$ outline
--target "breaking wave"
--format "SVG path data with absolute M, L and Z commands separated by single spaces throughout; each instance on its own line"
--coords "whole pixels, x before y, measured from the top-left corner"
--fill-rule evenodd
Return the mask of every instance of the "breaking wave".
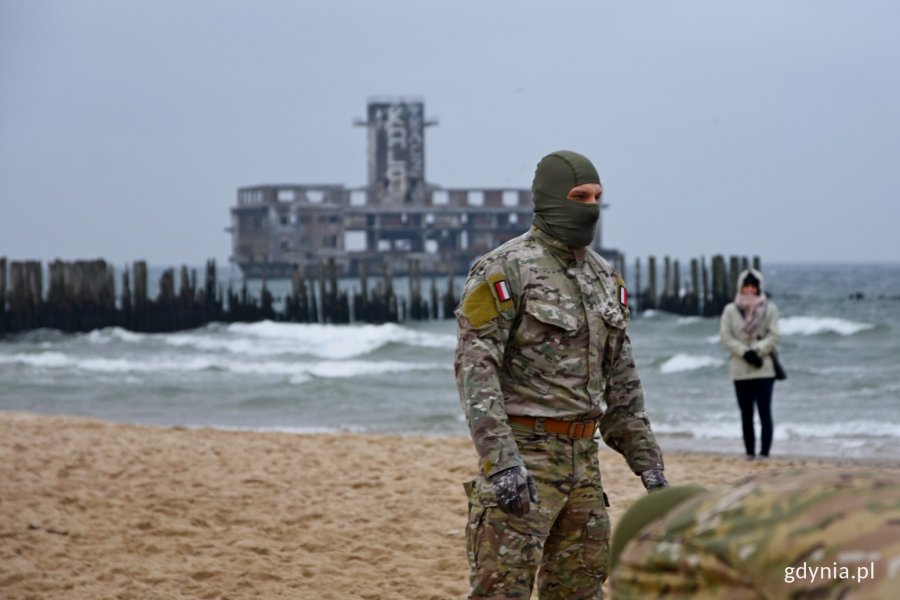
M 722 365 L 725 361 L 720 358 L 707 355 L 694 355 L 679 353 L 666 360 L 660 367 L 660 373 L 669 374 L 686 371 L 690 371 L 710 367 L 717 367 Z
M 822 334 L 836 334 L 844 336 L 849 336 L 864 331 L 874 329 L 876 325 L 838 318 L 828 317 L 800 316 L 796 317 L 784 317 L 779 320 L 781 335 L 801 335 L 808 336 Z
M 842 440 L 846 443 L 866 444 L 865 439 L 872 438 L 895 438 L 900 436 L 900 423 L 878 422 L 862 420 L 849 420 L 834 424 L 812 423 L 807 424 L 777 421 L 774 434 L 775 440 L 796 439 L 811 439 Z M 659 434 L 698 439 L 715 439 L 720 438 L 737 439 L 741 437 L 739 412 L 735 406 L 733 419 L 725 421 L 683 422 L 673 423 L 653 422 L 653 430 Z
M 397 344 L 425 348 L 451 349 L 455 347 L 455 336 L 419 331 L 396 324 L 339 326 L 319 324 L 277 323 L 270 320 L 255 323 L 216 324 L 192 331 L 170 334 L 141 334 L 114 327 L 92 332 L 85 337 L 93 344 L 108 344 L 114 342 L 133 344 L 156 342 L 176 347 L 211 352 L 223 352 L 231 354 L 258 357 L 285 355 L 299 355 L 330 359 L 345 359 L 369 354 L 389 344 Z
M 311 362 L 224 360 L 220 357 L 208 355 L 204 356 L 137 359 L 117 358 L 74 358 L 59 352 L 43 352 L 39 353 L 19 353 L 0 357 L 0 364 L 17 364 L 42 369 L 59 369 L 103 373 L 194 373 L 206 371 L 222 371 L 235 374 L 290 377 L 292 382 L 303 382 L 312 377 L 323 378 L 347 378 L 424 370 L 447 370 L 453 368 L 450 364 L 425 362 L 417 363 L 387 360 L 381 361 L 351 360 L 327 360 Z

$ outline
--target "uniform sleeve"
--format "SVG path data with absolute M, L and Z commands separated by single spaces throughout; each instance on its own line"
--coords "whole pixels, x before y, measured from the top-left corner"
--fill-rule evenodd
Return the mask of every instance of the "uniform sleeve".
M 766 335 L 752 344 L 752 348 L 761 356 L 770 355 L 776 348 L 780 340 L 779 317 L 777 306 L 770 303 L 766 311 L 768 324 Z
M 663 457 L 650 426 L 649 418 L 645 409 L 643 393 L 635 362 L 629 337 L 623 328 L 614 339 L 610 352 L 607 384 L 605 395 L 608 410 L 600 420 L 600 429 L 603 440 L 611 448 L 623 455 L 632 471 L 637 474 L 650 469 L 664 469 Z
M 746 342 L 736 337 L 733 333 L 731 326 L 731 320 L 733 316 L 733 312 L 736 310 L 733 305 L 728 305 L 724 310 L 720 322 L 720 339 L 723 346 L 734 356 L 740 358 L 749 348 Z
M 458 336 L 454 367 L 461 403 L 479 459 L 480 472 L 486 476 L 523 464 L 508 422 L 500 380 L 506 346 L 510 333 L 514 311 L 510 300 L 507 311 L 503 309 L 484 273 L 474 273 L 467 283 L 457 311 Z

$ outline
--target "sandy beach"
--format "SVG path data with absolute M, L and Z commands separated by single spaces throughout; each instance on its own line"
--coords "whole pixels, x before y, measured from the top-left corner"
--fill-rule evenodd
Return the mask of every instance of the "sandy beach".
M 177 598 L 426 599 L 465 598 L 467 586 L 464 532 L 467 506 L 461 483 L 471 477 L 476 463 L 470 440 L 463 438 L 269 433 L 123 425 L 79 418 L 1 412 L 0 417 L 0 594 L 5 599 L 72 598 L 169 599 Z M 718 486 L 759 470 L 801 466 L 818 469 L 835 463 L 801 459 L 774 459 L 765 463 L 744 461 L 738 456 L 667 453 L 667 472 L 672 482 Z M 619 456 L 605 449 L 600 457 L 613 520 L 644 490 Z

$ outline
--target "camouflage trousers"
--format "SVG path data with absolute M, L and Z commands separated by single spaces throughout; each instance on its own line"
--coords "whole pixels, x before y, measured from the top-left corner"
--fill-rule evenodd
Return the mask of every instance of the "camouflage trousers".
M 528 470 L 536 482 L 538 502 L 527 515 L 520 517 L 505 514 L 497 507 L 490 482 L 482 476 L 464 485 L 470 502 L 467 529 L 467 551 L 470 569 L 470 599 L 530 599 L 536 577 L 541 600 L 564 600 L 599 599 L 603 598 L 602 585 L 607 576 L 610 529 L 606 498 L 601 485 L 597 442 L 592 439 L 573 440 L 564 436 L 539 433 L 513 425 L 513 430 L 519 451 Z

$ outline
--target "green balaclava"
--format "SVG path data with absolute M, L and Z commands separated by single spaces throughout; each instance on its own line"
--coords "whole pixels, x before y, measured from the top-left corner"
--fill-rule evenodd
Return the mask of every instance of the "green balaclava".
M 691 498 L 708 491 L 701 486 L 690 484 L 662 488 L 642 497 L 633 504 L 629 508 L 620 520 L 612 537 L 610 548 L 610 573 L 615 568 L 625 547 L 632 539 L 636 538 L 642 529 L 651 523 L 667 515 L 680 505 Z
M 587 183 L 600 183 L 599 175 L 590 160 L 575 152 L 563 150 L 551 153 L 540 160 L 536 168 L 532 189 L 534 208 L 534 225 L 547 234 L 573 248 L 588 246 L 594 238 L 596 225 L 599 218 L 599 205 L 584 203 L 568 199 L 567 194 L 573 187 Z

